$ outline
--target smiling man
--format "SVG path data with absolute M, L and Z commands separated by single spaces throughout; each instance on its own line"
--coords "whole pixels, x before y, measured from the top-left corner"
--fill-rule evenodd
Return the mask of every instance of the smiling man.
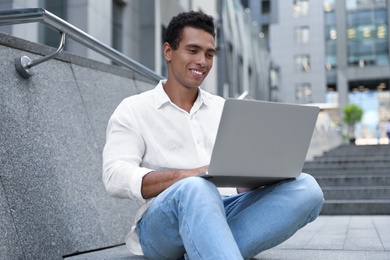
M 174 16 L 167 28 L 163 50 L 168 67 L 168 78 L 162 81 L 152 90 L 127 98 L 121 102 L 110 119 L 107 129 L 107 139 L 103 154 L 103 179 L 107 192 L 112 196 L 136 200 L 140 206 L 131 230 L 126 240 L 127 247 L 135 254 L 143 254 L 149 259 L 180 259 L 185 257 L 191 259 L 249 259 L 261 252 L 283 242 L 299 229 L 317 217 L 323 205 L 323 194 L 315 180 L 309 175 L 303 173 L 296 179 L 245 192 L 239 189 L 238 194 L 231 196 L 221 196 L 219 190 L 210 182 L 196 175 L 207 171 L 224 102 L 223 98 L 210 94 L 199 87 L 212 68 L 215 51 L 215 31 L 213 18 L 203 13 L 191 11 Z

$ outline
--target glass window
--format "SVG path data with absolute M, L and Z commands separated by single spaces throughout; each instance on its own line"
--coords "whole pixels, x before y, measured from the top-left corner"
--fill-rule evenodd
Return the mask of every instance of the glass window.
M 379 65 L 388 64 L 389 59 L 388 54 L 389 49 L 388 44 L 387 20 L 388 21 L 386 5 L 386 1 L 380 0 L 346 0 L 347 14 L 347 36 L 348 58 L 348 64 L 351 65 L 363 67 L 369 65 Z
M 357 24 L 370 24 L 374 22 L 374 18 L 372 10 L 365 10 L 363 11 L 359 11 L 358 13 L 357 20 Z
M 384 54 L 378 54 L 376 58 L 377 64 L 378 65 L 388 65 L 389 63 L 389 55 L 386 53 L 382 53 Z
M 375 34 L 375 27 L 372 25 L 366 25 L 364 26 L 359 26 L 357 29 L 357 38 L 361 40 L 367 39 L 371 39 L 374 38 Z
M 346 9 L 349 10 L 356 10 L 357 8 L 357 0 L 346 0 Z
M 52 47 L 58 48 L 58 47 L 60 40 L 60 35 L 58 31 L 51 28 L 42 24 L 39 24 L 39 39 L 41 43 L 48 45 Z M 66 3 L 63 2 L 65 1 L 53 1 L 45 0 L 43 1 L 42 2 L 42 7 L 44 8 L 55 15 L 65 20 L 66 20 Z M 65 50 L 67 49 L 67 45 L 65 45 Z
M 305 16 L 308 14 L 309 10 L 309 0 L 293 0 L 293 16 L 296 17 Z
M 384 24 L 382 25 L 377 26 L 376 31 L 376 36 L 378 39 L 382 39 L 386 41 L 387 41 L 388 37 L 387 29 L 387 25 Z
M 263 33 L 263 37 L 266 39 L 269 39 L 269 25 L 267 24 L 266 24 L 262 25 L 262 27 L 261 32 Z
M 333 11 L 331 12 L 326 12 L 325 15 L 325 24 L 328 25 L 334 25 L 336 23 L 335 18 L 335 12 Z
M 310 56 L 308 55 L 296 55 L 294 59 L 295 63 L 295 69 L 296 71 L 305 72 L 310 72 Z
M 309 39 L 310 33 L 309 28 L 308 26 L 305 26 L 301 27 L 296 27 L 294 31 L 295 31 L 295 43 L 298 44 L 305 44 L 309 43 Z
M 326 55 L 325 60 L 326 58 L 326 69 L 330 71 L 331 70 L 336 68 L 337 66 L 337 59 L 336 55 Z
M 310 83 L 297 83 L 295 87 L 295 89 L 296 101 L 299 103 L 308 103 L 312 102 L 312 89 Z
M 386 8 L 386 0 L 375 0 L 375 4 L 376 8 Z
M 267 14 L 270 13 L 271 7 L 270 0 L 263 0 L 261 4 L 261 8 L 262 8 L 261 10 L 263 14 Z
M 329 26 L 325 28 L 325 39 L 328 41 L 333 41 L 337 39 L 337 34 L 336 27 L 334 26 Z
M 387 10 L 385 9 L 378 9 L 376 10 L 375 11 L 375 23 L 378 24 L 387 24 Z
M 325 13 L 326 12 L 330 12 L 334 10 L 335 0 L 324 0 L 323 5 Z
M 347 15 L 347 24 L 350 25 L 354 25 L 358 23 L 357 12 L 348 12 Z
M 325 68 L 329 71 L 337 67 L 336 42 L 337 36 L 335 10 L 335 0 L 324 0 L 324 5 L 325 27 Z
M 329 41 L 325 43 L 327 44 L 325 46 L 326 50 L 326 53 L 329 54 L 336 54 L 336 42 L 334 41 Z
M 374 8 L 375 4 L 375 0 L 346 0 L 346 7 L 347 11 L 359 10 L 368 9 Z
M 122 28 L 123 20 L 123 11 L 124 5 L 121 1 L 115 0 L 113 1 L 112 12 L 112 40 L 113 48 L 119 51 L 123 51 L 122 41 L 123 39 L 123 26 Z

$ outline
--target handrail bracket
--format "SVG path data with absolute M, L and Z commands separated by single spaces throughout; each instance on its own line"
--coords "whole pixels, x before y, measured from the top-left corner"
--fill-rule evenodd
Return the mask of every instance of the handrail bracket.
M 65 45 L 66 32 L 60 32 L 61 37 L 60 44 L 57 50 L 53 53 L 42 57 L 35 60 L 31 60 L 29 57 L 25 56 L 20 57 L 15 59 L 15 67 L 17 71 L 23 78 L 27 79 L 34 75 L 34 71 L 32 70 L 32 66 L 33 67 L 53 58 L 57 56 L 63 49 Z

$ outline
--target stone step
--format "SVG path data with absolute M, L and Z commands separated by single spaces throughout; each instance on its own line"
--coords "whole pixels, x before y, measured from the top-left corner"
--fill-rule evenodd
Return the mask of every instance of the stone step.
M 323 208 L 320 215 L 390 215 L 390 200 L 384 199 L 380 200 L 326 200 Z
M 376 155 L 381 156 L 389 156 L 390 154 L 390 150 L 376 149 L 378 150 L 367 150 L 363 151 L 355 150 L 336 150 L 324 153 L 323 156 L 330 157 L 342 156 L 349 157 L 354 156 L 361 157 L 366 156 L 368 157 Z M 318 157 L 320 156 L 316 157 L 314 158 L 320 158 Z
M 305 162 L 303 172 L 307 172 L 316 178 L 323 191 L 326 202 L 321 214 L 326 215 L 359 215 L 390 214 L 390 145 L 362 146 L 348 145 L 344 145 L 327 152 L 320 157 L 315 157 L 312 161 Z
M 366 156 L 345 156 L 325 157 L 317 158 L 314 160 L 310 162 L 308 162 L 308 164 L 329 163 L 353 163 L 358 162 L 358 163 L 362 162 L 367 163 L 373 163 L 390 162 L 390 153 L 389 155 L 371 156 L 370 157 Z
M 348 186 L 377 186 L 390 185 L 390 175 L 383 174 L 373 175 L 349 175 L 343 174 L 345 175 L 329 176 L 314 176 L 317 181 L 321 187 L 327 187 Z
M 390 162 L 369 163 L 363 162 L 356 162 L 350 163 L 346 162 L 338 163 L 314 163 L 308 162 L 310 163 L 305 163 L 303 168 L 308 170 L 313 169 L 321 169 L 325 168 L 330 169 L 364 169 L 371 170 L 383 168 L 387 168 L 390 172 Z
M 326 199 L 370 199 L 374 200 L 381 199 L 390 199 L 390 187 L 386 186 L 339 186 L 337 187 L 321 187 L 324 193 L 325 200 Z
M 367 161 L 373 161 L 373 162 L 377 161 L 381 161 L 388 162 L 390 157 L 390 153 L 389 155 L 385 154 L 380 154 L 382 155 L 347 155 L 349 156 L 343 155 L 330 156 L 322 157 L 317 157 L 313 158 L 310 162 L 320 162 L 324 161 L 324 160 L 333 162 L 336 161 Z
M 381 149 L 376 147 L 368 150 L 360 149 L 337 149 L 326 152 L 324 152 L 323 156 L 331 156 L 329 157 L 341 155 L 344 156 L 363 156 L 382 155 L 389 155 L 390 153 L 390 146 L 388 147 L 385 148 L 387 149 Z
M 378 151 L 388 151 L 390 150 L 390 146 L 388 145 L 340 145 L 334 149 L 330 150 L 324 153 L 336 153 L 342 151 L 364 152 Z
M 308 168 L 304 168 L 303 171 L 304 172 L 308 173 L 314 176 L 338 176 L 359 175 L 369 175 L 373 176 L 378 175 L 390 175 L 389 170 L 390 172 L 390 169 L 386 168 L 381 168 L 369 169 L 369 170 L 365 168 L 354 168 L 350 167 L 349 169 L 327 168 L 314 168 L 312 169 Z

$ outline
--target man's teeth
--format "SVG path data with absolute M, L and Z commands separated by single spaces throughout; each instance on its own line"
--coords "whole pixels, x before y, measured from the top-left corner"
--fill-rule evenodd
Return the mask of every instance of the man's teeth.
M 204 73 L 200 71 L 193 70 L 194 73 L 198 75 L 202 75 Z

